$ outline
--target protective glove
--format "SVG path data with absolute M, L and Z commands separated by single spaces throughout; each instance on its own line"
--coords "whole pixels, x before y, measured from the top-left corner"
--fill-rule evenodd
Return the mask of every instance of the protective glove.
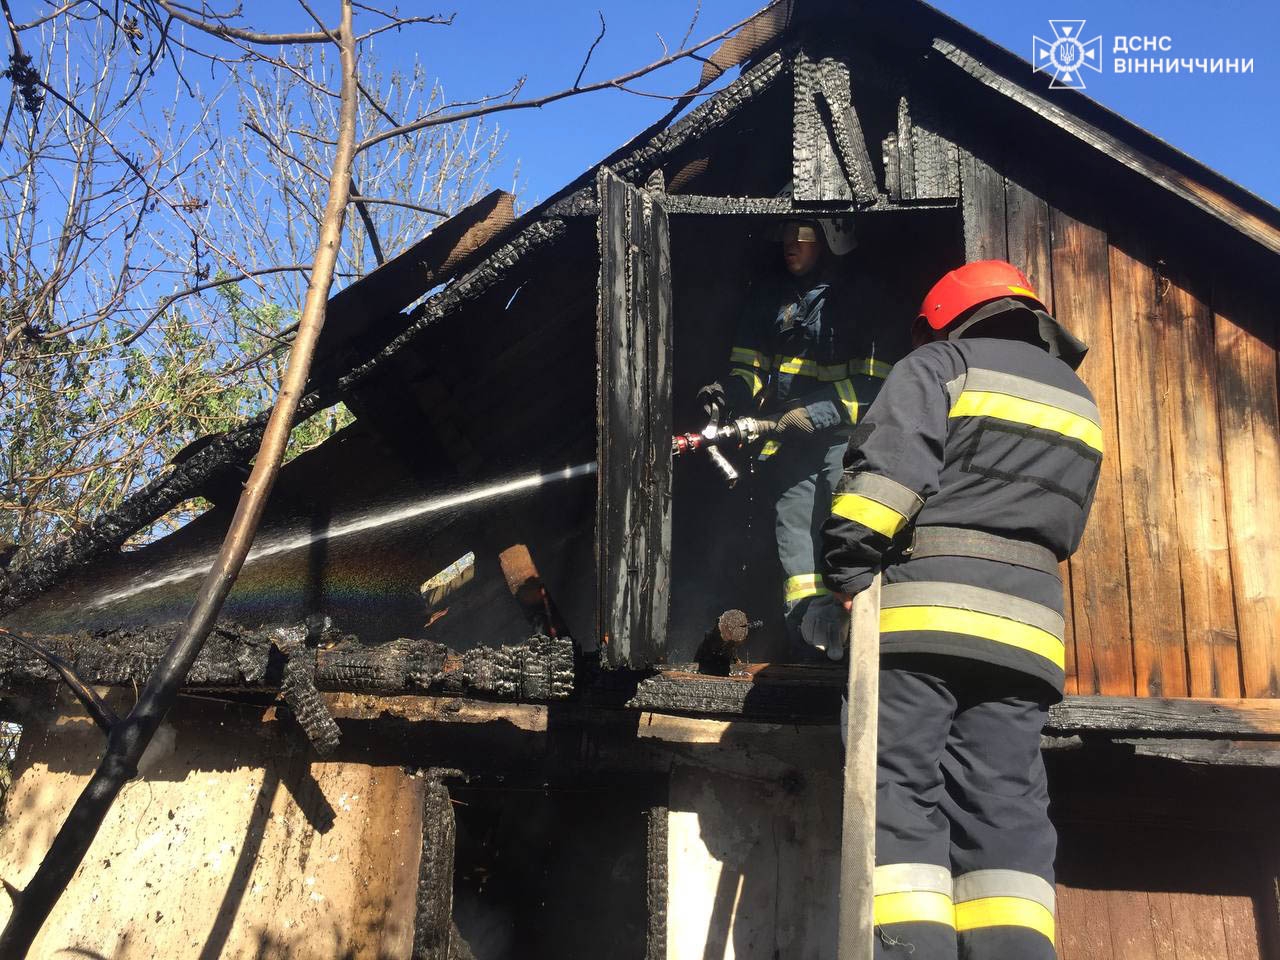
M 730 416 L 729 404 L 723 386 L 717 381 L 704 386 L 698 391 L 697 398 L 709 420 L 714 419 L 718 410 L 723 417 Z
M 777 432 L 779 436 L 793 433 L 813 434 L 816 428 L 806 407 L 798 407 L 783 414 L 777 421 Z
M 817 649 L 824 651 L 830 660 L 839 661 L 844 656 L 844 647 L 850 627 L 850 615 L 836 597 L 825 595 L 814 598 L 805 610 L 800 627 L 801 636 L 804 641 Z
M 757 420 L 758 436 L 766 438 L 781 438 L 788 435 L 811 434 L 815 433 L 815 426 L 810 418 L 806 408 L 801 407 L 788 411 L 775 420 Z

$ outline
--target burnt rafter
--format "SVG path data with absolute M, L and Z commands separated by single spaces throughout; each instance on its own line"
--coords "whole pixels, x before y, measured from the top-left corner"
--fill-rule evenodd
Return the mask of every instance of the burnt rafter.
M 859 209 L 875 206 L 884 196 L 878 185 L 860 122 L 854 108 L 848 64 L 835 57 L 812 58 L 803 49 L 796 54 L 793 69 L 794 94 L 793 167 L 792 195 L 797 203 L 850 201 Z
M 517 701 L 543 702 L 565 698 L 572 693 L 574 674 L 572 639 L 536 636 L 521 644 L 479 648 L 459 653 L 429 641 L 402 639 L 372 646 L 327 627 L 309 631 L 307 626 L 250 628 L 230 621 L 220 621 L 189 673 L 187 687 L 229 690 L 298 690 L 301 703 L 308 702 L 307 687 L 326 692 L 346 691 L 388 695 L 408 693 L 438 693 Z M 39 644 L 71 667 L 86 684 L 128 687 L 149 677 L 181 625 L 172 623 L 153 627 L 39 637 Z M 11 688 L 58 681 L 61 674 L 43 657 L 19 645 L 0 643 L 0 686 Z

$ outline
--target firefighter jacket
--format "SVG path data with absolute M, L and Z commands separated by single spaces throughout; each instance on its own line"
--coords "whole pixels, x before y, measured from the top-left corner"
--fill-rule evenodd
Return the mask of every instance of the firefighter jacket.
M 875 395 L 892 365 L 876 357 L 876 343 L 868 317 L 859 316 L 859 305 L 850 284 L 817 277 L 796 278 L 784 273 L 764 279 L 752 293 L 750 307 L 739 326 L 730 355 L 730 375 L 724 385 L 731 409 L 737 414 L 752 413 L 773 414 L 804 406 L 817 431 L 846 430 L 856 423 Z M 767 458 L 779 449 L 779 441 L 770 440 L 762 447 L 760 458 Z
M 1091 505 L 1102 457 L 1100 418 L 1091 393 L 1060 355 L 1078 364 L 1085 349 L 1043 312 L 1007 300 L 1014 312 L 996 316 L 1004 330 L 1019 313 L 1032 324 L 1026 339 L 980 336 L 981 327 L 964 330 L 958 338 L 923 345 L 897 364 L 849 442 L 830 517 L 823 525 L 825 580 L 830 589 L 851 595 L 867 587 L 882 566 L 881 652 L 945 653 L 1005 666 L 1039 677 L 1061 692 L 1064 678 L 1063 592 L 1056 565 L 1077 549 Z M 1056 350 L 1064 342 L 1079 349 Z

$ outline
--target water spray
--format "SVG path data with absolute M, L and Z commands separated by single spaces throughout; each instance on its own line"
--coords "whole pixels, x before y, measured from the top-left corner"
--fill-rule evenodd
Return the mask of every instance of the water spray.
M 288 534 L 267 538 L 255 545 L 246 558 L 245 567 L 257 561 L 305 547 L 322 540 L 332 540 L 401 523 L 429 514 L 510 496 L 554 483 L 594 474 L 598 471 L 596 462 L 588 462 L 559 470 L 524 476 L 474 487 L 464 491 L 432 498 L 337 524 L 325 532 Z M 212 556 L 197 562 L 192 562 L 173 572 L 100 595 L 86 604 L 90 609 L 100 608 L 155 589 L 201 576 L 213 560 Z

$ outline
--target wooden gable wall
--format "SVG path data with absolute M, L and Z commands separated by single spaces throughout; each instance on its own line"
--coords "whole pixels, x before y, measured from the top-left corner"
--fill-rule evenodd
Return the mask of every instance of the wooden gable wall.
M 1038 168 L 1024 155 L 1000 147 L 993 138 L 959 149 L 966 259 L 1005 258 L 1024 269 L 1057 318 L 1092 347 L 1080 371 L 1102 410 L 1106 454 L 1089 526 L 1080 550 L 1062 570 L 1068 592 L 1067 693 L 1146 696 L 1280 697 L 1280 423 L 1277 402 L 1277 306 L 1268 296 L 1275 257 L 1250 250 L 1263 269 L 1249 269 L 1188 211 L 1146 216 L 1149 208 L 1125 202 L 1126 178 L 1095 180 L 1098 171 L 1086 165 L 1074 179 L 1067 170 Z

